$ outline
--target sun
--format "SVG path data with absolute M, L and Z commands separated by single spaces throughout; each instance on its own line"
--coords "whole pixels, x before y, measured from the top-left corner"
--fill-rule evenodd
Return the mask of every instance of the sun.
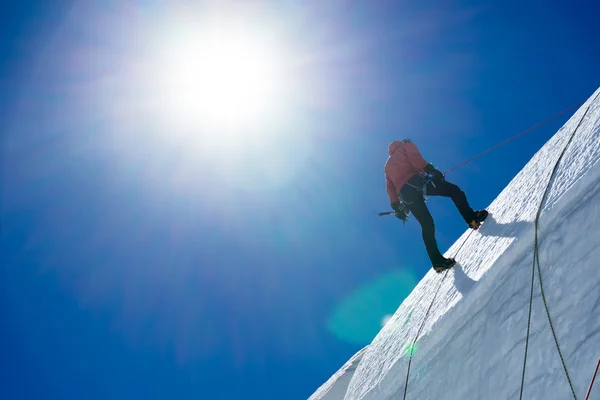
M 270 117 L 280 101 L 283 90 L 283 75 L 282 60 L 273 43 L 264 36 L 250 29 L 233 29 L 229 26 L 209 30 L 187 29 L 172 35 L 169 41 L 169 48 L 164 57 L 161 91 L 171 117 L 180 121 L 192 122 L 212 128 L 229 128 L 244 127 Z

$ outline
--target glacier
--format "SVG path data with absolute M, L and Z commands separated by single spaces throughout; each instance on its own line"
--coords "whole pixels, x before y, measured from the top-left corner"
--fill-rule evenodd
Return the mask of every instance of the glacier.
M 598 89 L 540 149 L 489 206 L 490 215 L 479 231 L 467 230 L 444 255 L 457 258 L 458 264 L 445 274 L 427 273 L 369 345 L 362 349 L 310 396 L 309 400 L 382 400 L 405 399 L 474 399 L 551 399 L 584 398 L 600 355 L 600 165 L 600 89 Z M 541 209 L 537 233 L 540 269 L 548 312 L 544 305 L 537 268 L 534 263 L 535 223 L 540 203 Z M 598 377 L 589 399 L 600 399 Z M 549 323 L 548 313 L 564 360 L 564 367 Z M 527 331 L 531 298 L 532 302 L 529 337 Z M 523 374 L 527 342 L 526 370 Z M 410 354 L 412 358 L 406 386 Z M 534 270 L 533 297 L 531 290 Z

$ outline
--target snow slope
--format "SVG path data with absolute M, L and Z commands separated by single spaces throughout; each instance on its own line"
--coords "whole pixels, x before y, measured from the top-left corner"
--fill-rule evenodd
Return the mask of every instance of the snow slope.
M 536 214 L 553 169 L 571 135 L 575 133 L 551 181 L 539 221 L 539 257 L 544 291 L 555 332 L 577 398 L 584 398 L 600 353 L 600 165 L 600 88 L 537 153 L 488 208 L 491 214 L 480 231 L 466 231 L 447 252 L 446 256 L 455 256 L 460 263 L 444 276 L 430 272 L 420 282 L 369 346 L 361 351 L 358 368 L 348 371 L 347 364 L 311 396 L 311 400 L 378 400 L 403 398 L 409 358 L 407 347 L 414 339 L 434 298 L 434 302 L 415 347 L 407 388 L 406 399 L 519 399 L 521 388 L 532 279 Z M 523 399 L 565 399 L 574 398 L 551 331 L 541 294 L 539 278 L 536 271 L 526 369 L 523 390 Z M 590 398 L 600 400 L 600 384 L 597 380 Z
M 310 400 L 326 400 L 343 399 L 350 381 L 364 354 L 368 348 L 368 346 L 362 349 L 358 352 L 335 373 L 319 390 L 308 399 Z

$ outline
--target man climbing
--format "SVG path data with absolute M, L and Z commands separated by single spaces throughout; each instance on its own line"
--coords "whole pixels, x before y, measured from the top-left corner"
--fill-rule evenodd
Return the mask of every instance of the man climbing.
M 407 139 L 399 141 L 393 141 L 388 148 L 389 157 L 386 162 L 385 167 L 386 186 L 391 205 L 397 218 L 406 221 L 409 213 L 413 214 L 421 226 L 423 240 L 434 270 L 439 273 L 454 266 L 456 261 L 450 258 L 444 258 L 438 248 L 436 239 L 434 222 L 429 210 L 426 205 L 424 195 L 450 197 L 465 221 L 473 229 L 478 229 L 489 213 L 485 210 L 475 211 L 470 207 L 465 194 L 458 186 L 446 181 L 444 175 L 422 157 L 416 145 Z

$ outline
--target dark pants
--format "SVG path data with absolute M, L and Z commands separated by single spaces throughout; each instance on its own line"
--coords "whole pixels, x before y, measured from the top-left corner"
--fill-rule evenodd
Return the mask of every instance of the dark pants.
M 422 228 L 422 235 L 425 246 L 430 259 L 433 265 L 440 263 L 443 257 L 439 250 L 435 236 L 435 227 L 434 222 L 429 210 L 426 205 L 421 188 L 424 181 L 421 176 L 417 175 L 411 178 L 408 183 L 403 186 L 400 191 L 400 196 Z M 469 206 L 465 193 L 456 185 L 446 181 L 439 183 L 429 182 L 426 187 L 426 192 L 427 196 L 435 196 L 450 197 L 458 210 L 467 224 L 475 218 L 475 211 Z

